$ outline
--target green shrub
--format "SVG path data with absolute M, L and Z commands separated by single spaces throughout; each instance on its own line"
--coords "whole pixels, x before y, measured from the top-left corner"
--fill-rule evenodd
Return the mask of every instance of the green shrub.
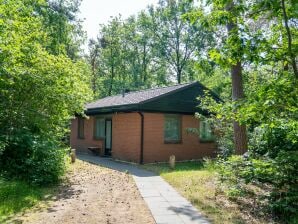
M 6 140 L 6 146 L 0 155 L 0 170 L 3 175 L 7 177 L 11 177 L 27 181 L 27 182 L 38 185 L 44 185 L 56 183 L 63 174 L 65 170 L 65 159 L 66 151 L 54 141 L 50 139 L 44 139 L 39 136 L 26 131 L 19 131 Z
M 255 158 L 242 156 L 232 156 L 225 159 L 218 160 L 217 165 L 217 170 L 219 174 L 219 179 L 221 184 L 224 184 L 227 196 L 233 199 L 245 196 L 248 184 L 258 184 L 260 187 L 260 183 L 268 185 L 271 192 L 264 192 L 264 195 L 258 195 L 259 200 L 267 199 L 268 201 L 267 208 L 276 216 L 287 221 L 294 219 L 298 211 L 298 151 L 280 151 L 275 159 L 264 157 Z M 251 193 L 246 195 L 251 196 Z
M 280 151 L 294 151 L 298 149 L 298 143 L 297 139 L 298 135 L 298 127 L 296 127 L 297 124 L 298 123 L 290 120 L 281 120 L 277 121 L 278 125 L 277 127 L 271 127 L 271 129 L 268 125 L 256 126 L 250 134 L 250 138 L 249 144 L 250 148 L 250 152 L 254 157 L 265 156 L 273 159 L 277 156 Z
M 291 151 L 287 152 L 282 151 L 278 155 L 276 159 L 276 171 L 275 175 L 272 175 L 272 179 L 274 188 L 270 196 L 270 205 L 275 214 L 282 217 L 286 217 L 297 218 L 298 208 L 298 171 L 297 173 L 298 167 L 298 151 Z
M 240 156 L 231 156 L 226 159 L 224 159 L 218 160 L 217 169 L 220 175 L 220 180 L 225 182 L 230 183 L 233 185 L 239 184 L 241 182 L 247 183 L 251 181 L 253 173 L 252 168 L 252 164 L 250 160 L 246 160 L 244 159 Z
M 212 171 L 216 170 L 216 160 L 206 157 L 204 157 L 203 160 L 203 164 L 204 168 L 205 168 L 210 171 Z

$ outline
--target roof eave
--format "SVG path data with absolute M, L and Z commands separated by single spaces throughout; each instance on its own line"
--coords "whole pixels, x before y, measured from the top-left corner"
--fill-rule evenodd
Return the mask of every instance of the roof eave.
M 120 105 L 107 107 L 89 108 L 86 109 L 85 112 L 86 115 L 106 114 L 110 113 L 121 112 L 130 112 L 136 110 L 138 110 L 139 107 L 138 104 L 128 104 L 126 105 Z
M 98 108 L 90 109 L 86 110 L 85 113 L 87 115 L 97 115 L 114 113 L 118 112 L 120 113 L 139 112 L 158 113 L 177 114 L 181 114 L 192 115 L 198 112 L 207 115 L 208 113 L 204 111 L 199 108 L 196 108 L 196 109 L 192 111 L 174 110 L 161 110 L 147 109 L 143 109 L 140 104 L 134 104 L 132 107 L 132 105 L 124 107 L 123 106 L 111 107 L 107 108 L 107 107 L 102 108 Z

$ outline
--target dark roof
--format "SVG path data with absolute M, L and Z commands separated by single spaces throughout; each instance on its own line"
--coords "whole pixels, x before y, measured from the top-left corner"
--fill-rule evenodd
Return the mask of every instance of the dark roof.
M 93 102 L 87 104 L 86 107 L 88 109 L 98 108 L 105 107 L 116 106 L 141 103 L 147 100 L 155 98 L 165 94 L 182 88 L 190 85 L 194 83 L 187 83 L 189 84 L 184 84 L 165 87 L 162 87 L 150 89 L 131 92 L 125 93 L 124 96 L 120 94 L 113 96 L 106 97 Z
M 105 113 L 117 112 L 140 111 L 165 112 L 190 113 L 194 113 L 199 102 L 196 98 L 201 95 L 208 89 L 198 82 L 194 82 L 192 83 L 182 84 L 170 86 L 137 91 L 125 93 L 124 96 L 120 94 L 113 96 L 106 97 L 90 103 L 86 104 L 86 115 Z M 216 95 L 212 93 L 214 97 L 219 99 Z

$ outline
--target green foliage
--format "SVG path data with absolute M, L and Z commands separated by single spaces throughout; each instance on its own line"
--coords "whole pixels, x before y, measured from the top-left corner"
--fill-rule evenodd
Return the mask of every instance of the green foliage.
M 193 66 L 195 59 L 202 59 L 206 48 L 212 46 L 214 39 L 211 33 L 205 30 L 203 30 L 200 24 L 191 23 L 184 18 L 184 15 L 188 12 L 195 9 L 193 1 L 183 0 L 168 1 L 162 0 L 156 8 L 151 7 L 149 12 L 152 20 L 152 26 L 154 43 L 157 48 L 158 57 L 157 61 L 165 61 L 167 69 L 168 77 L 172 79 L 176 79 L 178 83 L 190 81 L 194 80 L 194 75 Z
M 251 194 L 248 189 L 248 185 L 256 185 L 266 187 L 270 189 L 269 195 L 266 190 L 261 194 L 257 195 L 257 200 L 268 200 L 268 202 L 263 209 L 266 209 L 270 211 L 275 215 L 289 222 L 294 219 L 298 210 L 298 202 L 297 204 L 298 193 L 297 189 L 298 185 L 297 167 L 298 161 L 297 151 L 285 152 L 281 151 L 275 159 L 271 159 L 267 157 L 260 157 L 256 159 L 252 157 L 231 156 L 228 159 L 218 160 L 217 169 L 222 187 L 229 197 L 234 199 L 240 197 L 251 197 Z
M 240 189 L 243 189 L 245 185 L 254 181 L 265 182 L 270 182 L 270 178 L 276 173 L 276 169 L 273 165 L 273 160 L 262 158 L 262 160 L 256 159 L 244 158 L 240 156 L 231 156 L 226 159 L 218 159 L 218 171 L 220 175 L 220 179 L 222 182 L 226 182 L 234 186 L 238 185 Z
M 289 125 L 291 121 L 288 123 L 281 123 L 279 127 L 271 128 L 267 125 L 258 126 L 252 131 L 250 139 L 250 152 L 255 156 L 261 156 L 265 155 L 271 158 L 276 158 L 277 154 L 281 151 L 293 151 L 297 150 L 298 144 L 295 140 L 297 138 L 289 139 L 289 134 L 291 135 L 293 131 Z
M 33 206 L 45 197 L 52 193 L 53 189 L 29 185 L 28 183 L 22 181 L 10 180 L 5 179 L 1 177 L 0 178 L 0 222 L 5 224 L 9 217 L 9 216 L 24 210 Z
M 59 143 L 66 134 L 70 119 L 74 114 L 83 112 L 85 102 L 91 99 L 90 82 L 90 71 L 86 63 L 73 55 L 71 60 L 71 52 L 56 49 L 69 49 L 70 42 L 65 39 L 58 39 L 62 36 L 70 38 L 72 31 L 67 29 L 55 36 L 55 22 L 48 24 L 48 18 L 54 13 L 48 2 L 30 0 L 22 1 L 7 0 L 5 4 L 0 2 L 0 120 L 0 158 L 1 164 L 0 172 L 4 172 L 6 176 L 10 175 L 11 178 L 17 177 L 36 184 L 45 184 L 57 182 L 64 170 L 64 153 Z M 64 21 L 60 28 L 72 26 L 71 21 L 66 19 L 61 15 L 60 19 Z M 63 8 L 63 1 L 59 1 Z
M 222 197 L 217 197 L 216 174 L 214 171 L 216 165 L 214 160 L 209 159 L 204 159 L 204 161 L 198 161 L 180 162 L 176 163 L 175 170 L 170 169 L 168 163 L 154 164 L 145 164 L 143 167 L 159 174 L 167 181 L 182 195 L 186 198 L 196 207 L 202 212 L 204 216 L 208 218 L 212 223 L 217 224 L 246 223 L 251 219 L 251 216 L 246 216 L 246 211 L 239 207 L 239 208 L 233 204 L 233 209 L 231 209 L 231 203 Z M 256 223 L 269 223 L 267 222 L 261 222 L 257 219 Z M 254 222 L 256 220 L 254 216 L 253 218 Z
M 28 131 L 24 130 L 22 131 L 18 131 L 2 141 L 6 142 L 6 146 L 0 158 L 0 169 L 5 177 L 13 177 L 24 180 L 36 185 L 46 185 L 58 182 L 60 177 L 64 174 L 65 168 L 65 162 L 66 150 L 63 148 L 58 148 L 59 144 L 51 139 L 43 139 L 39 135 L 35 135 Z
M 217 167 L 216 165 L 216 161 L 213 159 L 211 159 L 207 157 L 205 158 L 203 158 L 203 163 L 202 161 L 204 168 L 205 168 L 210 171 L 215 171 Z
M 225 101 L 230 99 L 231 97 L 231 93 L 230 89 L 231 85 L 231 79 L 229 73 L 228 75 L 228 70 L 225 70 L 217 66 L 212 66 L 212 62 L 205 60 L 202 59 L 196 63 L 194 68 L 196 71 L 197 75 L 197 79 L 205 86 L 211 90 L 218 95 L 221 99 Z
M 100 27 L 97 41 L 91 40 L 89 59 L 91 65 L 95 67 L 93 76 L 96 81 L 95 94 L 100 97 L 114 94 L 118 94 L 124 89 L 137 90 L 157 86 L 162 86 L 174 83 L 180 83 L 192 81 L 197 79 L 198 74 L 194 72 L 194 67 L 197 59 L 201 60 L 205 59 L 207 45 L 214 44 L 214 39 L 211 32 L 203 31 L 199 24 L 192 24 L 183 17 L 185 13 L 195 8 L 193 1 L 183 0 L 167 1 L 161 0 L 156 7 L 150 6 L 145 10 L 141 11 L 138 15 L 130 17 L 124 21 L 120 16 L 111 19 L 108 23 Z
M 231 101 L 219 102 L 215 101 L 215 100 L 210 94 L 208 90 L 203 97 L 198 98 L 200 102 L 200 107 L 203 111 L 207 111 L 212 112 L 207 116 L 203 116 L 205 120 L 212 124 L 212 127 L 218 147 L 218 152 L 222 157 L 227 157 L 234 153 L 233 133 L 232 118 L 233 114 L 231 111 L 231 105 L 232 105 Z M 196 115 L 197 119 L 202 119 L 202 115 L 198 113 Z
M 298 177 L 297 173 L 298 163 L 298 151 L 291 151 L 289 152 L 280 152 L 276 159 L 276 173 L 272 176 L 273 182 L 273 186 L 274 188 L 270 196 L 270 206 L 275 213 L 279 216 L 283 217 L 290 220 L 293 218 L 297 219 L 298 205 Z
M 204 164 L 201 162 L 203 161 L 194 161 L 190 162 L 177 162 L 175 165 L 175 170 L 171 169 L 168 163 L 163 163 L 151 165 L 149 164 L 144 166 L 144 168 L 151 170 L 162 175 L 162 174 L 171 173 L 181 172 L 194 171 L 198 170 L 204 167 Z
M 211 68 L 205 65 L 197 67 L 200 69 L 204 66 L 214 72 L 218 67 L 222 73 L 222 80 L 218 84 L 225 84 L 226 70 L 238 61 L 242 62 L 245 99 L 233 101 L 229 98 L 230 94 L 229 89 L 223 89 L 224 102 L 216 102 L 209 96 L 200 99 L 200 106 L 206 111 L 210 111 L 209 119 L 213 124 L 220 150 L 220 158 L 218 162 L 218 169 L 221 181 L 225 191 L 232 199 L 236 200 L 242 197 L 256 197 L 256 200 L 268 202 L 265 207 L 271 211 L 274 215 L 288 222 L 294 219 L 298 209 L 297 200 L 297 171 L 298 108 L 297 67 L 296 57 L 297 53 L 297 16 L 296 3 L 287 0 L 277 1 L 206 1 L 208 9 L 201 7 L 185 15 L 194 23 L 199 23 L 207 30 L 213 30 L 219 38 L 218 44 L 209 50 L 207 61 L 212 61 L 215 65 Z M 232 156 L 233 150 L 232 124 L 234 120 L 247 126 L 249 139 L 249 151 L 244 157 Z M 258 195 L 250 190 L 250 186 L 262 186 L 264 192 Z M 224 27 L 233 24 L 229 33 L 223 31 Z M 209 78 L 205 78 L 207 84 L 213 88 L 219 85 L 208 84 Z
M 82 30 L 81 20 L 76 16 L 79 12 L 79 7 L 82 0 L 75 0 L 71 1 L 65 0 L 48 0 L 50 1 L 40 3 L 36 5 L 36 10 L 42 17 L 42 28 L 47 34 L 47 40 L 44 44 L 48 52 L 55 55 L 66 54 L 69 58 L 74 59 L 79 59 L 80 51 L 80 47 L 83 42 L 85 38 L 84 33 Z
M 268 79 L 268 82 L 257 85 L 251 85 L 249 89 L 254 90 L 249 93 L 247 100 L 236 104 L 228 101 L 228 102 L 218 104 L 208 97 L 202 100 L 205 109 L 208 109 L 214 112 L 208 119 L 212 121 L 218 137 L 219 148 L 223 159 L 219 161 L 218 170 L 220 174 L 220 180 L 226 187 L 225 191 L 230 198 L 234 200 L 240 197 L 256 197 L 258 201 L 269 200 L 264 209 L 269 209 L 275 216 L 290 222 L 294 218 L 298 208 L 297 203 L 297 182 L 298 178 L 296 172 L 298 163 L 297 158 L 297 135 L 298 131 L 297 124 L 297 90 L 295 87 L 295 80 L 289 81 L 294 77 L 283 76 L 283 77 Z M 249 131 L 249 151 L 246 158 L 238 156 L 227 157 L 230 153 L 233 147 L 227 143 L 232 142 L 232 137 L 227 134 L 230 130 L 223 124 L 229 124 L 233 119 L 237 119 L 242 122 L 248 125 Z M 252 196 L 248 189 L 250 185 L 269 186 L 269 192 L 259 195 Z M 238 108 L 239 113 L 233 113 L 233 108 Z M 228 149 L 224 147 L 228 145 Z

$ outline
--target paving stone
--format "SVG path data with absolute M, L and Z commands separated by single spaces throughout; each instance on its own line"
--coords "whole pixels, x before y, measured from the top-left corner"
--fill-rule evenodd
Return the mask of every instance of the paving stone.
M 199 215 L 192 216 L 181 214 L 179 214 L 179 217 L 182 219 L 183 223 L 188 224 L 210 224 L 210 222 L 208 221 L 203 217 Z
M 156 215 L 178 215 L 175 213 L 176 212 L 168 208 L 155 207 L 153 208 L 154 207 L 149 207 L 151 212 L 155 218 Z
M 200 215 L 196 209 L 194 207 L 190 206 L 182 206 L 178 207 L 176 206 L 172 206 L 168 209 L 175 211 L 176 214 L 181 214 L 186 215 L 190 217 L 194 217 L 195 216 Z
M 181 207 L 186 206 L 193 207 L 194 208 L 191 203 L 187 201 L 188 202 L 182 201 L 184 202 L 179 202 L 175 201 L 177 202 L 169 202 L 170 205 L 173 206 Z
M 168 208 L 172 207 L 169 202 L 165 201 L 147 201 L 147 203 L 148 207 L 157 208 Z
M 177 215 L 157 215 L 155 216 L 154 216 L 156 223 L 169 224 L 184 224 L 184 221 Z
M 157 224 L 210 224 L 210 222 L 202 216 L 196 208 L 192 206 L 190 202 L 183 197 L 170 185 L 159 176 L 154 173 L 142 169 L 136 166 L 129 164 L 113 161 L 112 159 L 108 158 L 97 157 L 89 155 L 78 155 L 78 158 L 87 161 L 103 166 L 123 172 L 128 171 L 133 177 L 139 190 L 141 195 L 145 201 L 153 216 Z
M 164 197 L 167 201 L 172 202 L 179 202 L 182 203 L 180 202 L 188 203 L 188 201 L 184 198 L 181 196 L 166 196 L 168 197 Z
M 144 198 L 149 197 L 159 197 L 161 196 L 159 192 L 155 190 L 146 190 L 142 189 L 142 190 L 139 189 L 140 192 L 142 197 Z
M 147 183 L 147 184 L 140 182 L 136 183 L 136 184 L 139 189 L 154 189 L 154 185 L 150 184 Z
M 171 191 L 166 191 L 168 192 L 160 191 L 159 191 L 162 196 L 167 199 L 170 198 L 168 199 L 175 198 L 179 198 L 179 197 L 183 199 L 185 199 L 176 192 L 173 192 L 173 190 Z
M 153 202 L 167 202 L 165 198 L 158 196 L 160 197 L 147 197 L 145 201 L 146 202 L 148 203 L 146 204 Z

